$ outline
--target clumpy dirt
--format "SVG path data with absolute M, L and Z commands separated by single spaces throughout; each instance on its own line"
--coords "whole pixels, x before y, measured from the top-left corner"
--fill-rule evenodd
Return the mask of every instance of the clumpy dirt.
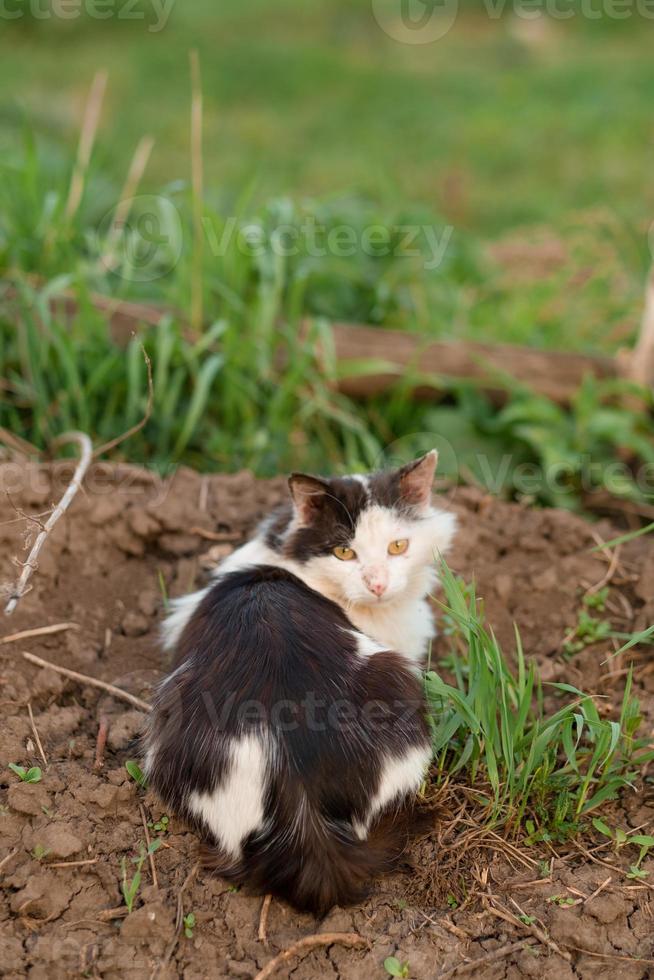
M 166 667 L 156 639 L 165 596 L 177 596 L 201 584 L 208 570 L 236 546 L 284 491 L 284 480 L 257 481 L 247 473 L 204 477 L 182 468 L 168 482 L 135 468 L 96 465 L 82 491 L 43 549 L 31 590 L 12 617 L 2 621 L 1 635 L 56 623 L 74 623 L 78 628 L 0 645 L 0 976 L 46 980 L 70 977 L 187 979 L 252 977 L 277 953 L 314 932 L 358 933 L 366 945 L 352 949 L 335 943 L 294 958 L 278 970 L 277 977 L 365 980 L 387 977 L 382 961 L 393 954 L 418 979 L 467 975 L 518 980 L 524 977 L 594 979 L 654 977 L 654 923 L 651 884 L 626 878 L 630 858 L 601 840 L 585 840 L 592 855 L 570 847 L 562 856 L 507 848 L 500 839 L 460 864 L 464 903 L 437 896 L 444 851 L 456 849 L 458 828 L 437 821 L 433 832 L 406 855 L 405 867 L 378 883 L 368 901 L 353 909 L 335 909 L 321 922 L 272 902 L 267 925 L 268 944 L 258 938 L 261 900 L 231 890 L 222 880 L 195 871 L 196 839 L 172 816 L 166 831 L 153 826 L 146 831 L 162 843 L 152 858 L 156 875 L 147 859 L 132 912 L 127 914 L 120 887 L 122 861 L 131 879 L 147 823 L 156 824 L 164 814 L 152 793 L 140 789 L 124 770 L 144 715 L 138 709 L 96 689 L 41 669 L 21 658 L 24 650 L 57 664 L 110 682 L 145 700 Z M 506 649 L 513 649 L 513 621 L 519 623 L 527 655 L 536 659 L 545 680 L 563 680 L 604 696 L 601 709 L 610 716 L 620 699 L 626 661 L 621 657 L 603 664 L 614 640 L 591 645 L 568 661 L 562 643 L 577 621 L 582 593 L 611 575 L 607 616 L 620 633 L 654 623 L 654 549 L 645 537 L 622 548 L 616 568 L 589 548 L 617 531 L 608 524 L 589 525 L 573 515 L 549 510 L 531 510 L 491 499 L 471 488 L 446 494 L 442 502 L 460 515 L 461 531 L 450 563 L 467 578 L 474 577 L 489 620 Z M 70 478 L 70 466 L 0 465 L 0 582 L 10 582 L 17 572 L 13 559 L 25 559 L 25 538 L 32 538 L 39 526 L 24 515 L 43 516 Z M 652 788 L 647 780 L 618 804 L 615 820 L 650 833 L 653 825 Z M 646 647 L 634 652 L 636 685 L 650 733 L 654 724 L 654 671 Z M 43 778 L 37 783 L 23 783 L 8 768 L 9 763 L 42 766 Z M 95 765 L 98 729 L 109 727 L 102 765 Z M 191 936 L 179 928 L 182 917 L 194 913 Z M 431 891 L 414 888 L 428 875 L 436 886 Z M 537 859 L 553 860 L 549 871 Z

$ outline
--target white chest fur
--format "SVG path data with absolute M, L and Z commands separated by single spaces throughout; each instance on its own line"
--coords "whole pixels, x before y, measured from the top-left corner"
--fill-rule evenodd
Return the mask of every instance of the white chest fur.
M 382 605 L 378 607 L 364 607 L 350 608 L 347 612 L 350 619 L 357 628 L 375 640 L 385 648 L 401 653 L 415 663 L 421 665 L 428 651 L 429 643 L 434 634 L 434 620 L 432 611 L 426 599 L 413 599 L 405 603 Z

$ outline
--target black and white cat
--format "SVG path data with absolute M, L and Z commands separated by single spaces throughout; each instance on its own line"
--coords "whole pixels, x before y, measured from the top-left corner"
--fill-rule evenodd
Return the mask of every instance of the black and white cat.
M 256 536 L 220 565 L 209 587 L 179 600 L 164 626 L 165 645 L 174 651 L 174 671 L 159 688 L 144 738 L 146 775 L 167 806 L 185 818 L 204 839 L 204 862 L 230 879 L 283 898 L 299 908 L 321 913 L 333 906 L 359 900 L 375 876 L 390 867 L 405 845 L 406 832 L 400 809 L 418 790 L 431 757 L 419 669 L 435 627 L 426 596 L 438 584 L 434 558 L 448 549 L 455 531 L 455 517 L 430 505 L 437 454 L 432 452 L 400 469 L 363 476 L 326 479 L 296 474 L 289 479 L 291 501 L 262 524 Z

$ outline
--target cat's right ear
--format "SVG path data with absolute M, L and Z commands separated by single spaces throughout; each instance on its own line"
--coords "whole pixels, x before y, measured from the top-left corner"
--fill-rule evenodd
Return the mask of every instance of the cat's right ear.
M 297 517 L 301 525 L 309 525 L 323 509 L 326 503 L 329 490 L 329 486 L 324 480 L 308 475 L 294 472 L 289 478 L 288 484 L 294 504 Z

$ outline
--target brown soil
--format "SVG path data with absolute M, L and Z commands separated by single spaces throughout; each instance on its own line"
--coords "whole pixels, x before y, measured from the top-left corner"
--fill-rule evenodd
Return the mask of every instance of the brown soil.
M 186 978 L 252 977 L 279 951 L 313 932 L 356 932 L 367 941 L 364 950 L 329 945 L 281 967 L 278 977 L 368 979 L 386 977 L 382 961 L 391 954 L 408 963 L 411 978 L 436 978 L 481 957 L 482 963 L 457 972 L 483 978 L 641 978 L 654 976 L 652 886 L 625 878 L 630 856 L 603 847 L 590 858 L 573 848 L 554 860 L 552 874 L 543 881 L 533 853 L 508 851 L 502 841 L 488 840 L 459 863 L 457 894 L 470 894 L 465 908 L 449 908 L 438 875 L 457 846 L 458 833 L 442 822 L 408 854 L 404 870 L 380 882 L 364 906 L 335 910 L 321 923 L 273 901 L 268 922 L 269 947 L 257 938 L 261 900 L 244 895 L 202 872 L 188 880 L 196 854 L 196 839 L 174 817 L 154 858 L 158 888 L 147 862 L 133 912 L 126 917 L 120 889 L 121 859 L 136 855 L 144 834 L 140 803 L 148 820 L 157 821 L 163 812 L 154 795 L 140 791 L 124 770 L 143 716 L 128 704 L 29 664 L 19 656 L 24 649 L 56 663 L 101 678 L 146 698 L 165 667 L 155 631 L 162 611 L 162 586 L 174 597 L 201 583 L 206 570 L 237 543 L 284 492 L 284 481 L 255 481 L 249 474 L 203 477 L 183 469 L 165 484 L 137 469 L 96 466 L 84 489 L 45 547 L 32 586 L 2 634 L 70 620 L 80 629 L 0 646 L 0 975 L 46 980 L 77 976 Z M 489 619 L 507 650 L 513 644 L 512 621 L 517 620 L 528 655 L 536 658 L 546 680 L 562 679 L 606 696 L 604 711 L 611 712 L 620 696 L 624 663 L 601 664 L 611 644 L 592 646 L 566 663 L 561 643 L 575 622 L 583 590 L 604 578 L 609 566 L 603 556 L 589 553 L 593 530 L 608 539 L 615 531 L 560 512 L 529 510 L 491 500 L 472 490 L 459 490 L 448 502 L 461 516 L 462 528 L 451 564 L 468 578 L 474 574 Z M 60 493 L 71 472 L 66 464 L 52 469 L 5 464 L 0 469 L 0 582 L 15 576 L 12 558 L 24 558 L 25 533 L 35 530 L 14 509 L 41 514 Z M 654 551 L 645 538 L 624 547 L 611 582 L 609 614 L 615 628 L 626 632 L 654 622 Z M 615 819 L 632 827 L 654 822 L 648 782 L 621 802 Z M 644 649 L 635 656 L 637 687 L 645 709 L 647 732 L 654 725 L 654 672 Z M 43 766 L 42 782 L 23 785 L 7 768 L 9 762 Z M 102 718 L 110 722 L 103 768 L 94 771 L 97 733 Z M 197 918 L 192 939 L 175 932 L 178 909 Z M 44 768 L 28 715 L 28 702 L 49 764 Z M 516 917 L 523 913 L 541 927 L 540 939 Z M 490 954 L 522 940 L 527 944 L 493 960 Z M 222 542 L 203 537 L 198 529 L 223 536 Z M 576 902 L 573 906 L 551 900 L 553 895 Z

